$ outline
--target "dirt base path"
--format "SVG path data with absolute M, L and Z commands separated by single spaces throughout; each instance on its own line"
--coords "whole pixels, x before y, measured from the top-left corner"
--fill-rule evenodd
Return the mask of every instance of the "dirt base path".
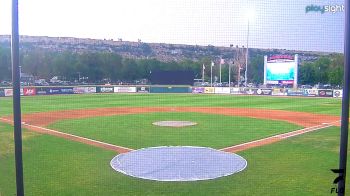
M 306 129 L 299 130 L 298 132 L 292 132 L 271 137 L 222 149 L 222 150 L 230 152 L 237 152 L 254 147 L 268 144 L 282 140 L 292 136 L 299 135 L 304 133 L 334 125 L 335 122 L 339 121 L 340 117 L 318 114 L 314 114 L 302 112 L 297 112 L 277 110 L 238 108 L 204 107 L 124 107 L 126 108 L 120 107 L 116 108 L 104 108 L 90 109 L 70 110 L 49 112 L 26 114 L 22 116 L 23 126 L 27 129 L 45 134 L 48 134 L 83 143 L 115 151 L 121 153 L 129 152 L 131 149 L 94 140 L 45 128 L 47 126 L 58 121 L 68 119 L 77 119 L 100 116 L 107 116 L 133 114 L 141 113 L 162 112 L 192 112 L 223 115 L 247 117 L 262 119 L 266 119 L 283 121 L 306 127 Z M 12 117 L 1 118 L 0 121 L 12 124 Z

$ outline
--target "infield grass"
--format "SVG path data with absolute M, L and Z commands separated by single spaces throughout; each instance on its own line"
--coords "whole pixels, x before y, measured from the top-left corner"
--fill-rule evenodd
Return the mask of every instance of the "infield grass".
M 129 177 L 112 170 L 108 162 L 117 154 L 113 152 L 47 135 L 34 134 L 24 140 L 24 174 L 26 195 L 32 196 L 43 195 L 121 195 L 125 196 L 132 195 L 147 195 L 151 196 L 166 195 L 209 195 L 225 195 L 229 196 L 236 195 L 304 195 L 329 195 L 331 188 L 335 186 L 332 183 L 336 175 L 329 170 L 338 167 L 339 128 L 332 127 L 292 138 L 276 143 L 238 153 L 248 160 L 248 167 L 244 171 L 234 175 L 213 180 L 193 182 L 157 182 Z M 0 179 L 0 195 L 15 195 L 14 166 L 13 168 L 14 157 L 13 152 L 0 156 L 0 169 L 2 177 Z M 11 127 L 0 123 L 1 133 L 11 133 Z M 1 149 L 10 147 L 9 143 L 0 142 Z M 25 131 L 25 135 L 29 133 Z
M 176 146 L 180 145 L 187 146 L 203 146 L 215 148 L 222 148 L 278 134 L 295 130 L 301 129 L 302 127 L 286 122 L 231 116 L 194 113 L 168 112 L 161 112 L 157 113 L 135 114 L 102 117 L 95 117 L 82 119 L 66 120 L 57 122 L 49 126 L 52 129 L 117 145 L 134 149 L 155 146 Z M 197 125 L 185 127 L 162 127 L 153 125 L 152 122 L 163 121 L 190 121 L 198 123 Z

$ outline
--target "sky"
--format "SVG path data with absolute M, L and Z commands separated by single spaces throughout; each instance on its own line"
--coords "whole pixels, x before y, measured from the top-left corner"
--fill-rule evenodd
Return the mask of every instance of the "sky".
M 318 6 L 335 5 L 344 5 L 344 0 L 332 0 L 328 1 L 320 0 L 231 0 L 19 0 L 19 26 L 20 35 L 106 39 L 116 39 L 121 38 L 125 41 L 136 41 L 140 38 L 143 42 L 200 45 L 228 46 L 232 45 L 247 46 L 257 48 L 270 48 L 294 50 L 333 52 L 343 52 L 344 24 L 344 12 L 338 9 L 336 13 L 331 12 L 309 11 Z M 11 0 L 0 0 L 0 34 L 11 34 Z M 254 12 L 253 16 L 248 17 L 248 13 Z

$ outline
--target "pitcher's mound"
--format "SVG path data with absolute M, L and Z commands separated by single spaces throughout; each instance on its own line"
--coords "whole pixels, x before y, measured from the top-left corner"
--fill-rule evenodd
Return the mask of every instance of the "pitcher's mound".
M 197 125 L 197 123 L 189 121 L 157 121 L 159 122 L 155 122 L 151 124 L 158 126 L 175 127 L 179 127 L 192 126 Z
M 179 146 L 171 146 L 167 147 L 154 147 L 141 149 L 118 155 L 111 160 L 110 164 L 113 169 L 126 175 L 139 178 L 160 181 L 189 181 L 208 180 L 230 175 L 241 171 L 245 169 L 247 165 L 247 161 L 245 159 L 238 155 L 217 150 L 211 148 L 203 147 Z

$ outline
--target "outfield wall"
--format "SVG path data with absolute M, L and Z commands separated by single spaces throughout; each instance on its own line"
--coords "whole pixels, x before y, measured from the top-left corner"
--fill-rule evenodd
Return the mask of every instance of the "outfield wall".
M 181 93 L 204 94 L 221 94 L 244 95 L 269 96 L 288 96 L 311 97 L 333 97 L 338 98 L 342 97 L 343 91 L 341 90 L 319 89 L 298 89 L 276 88 L 249 88 L 243 87 L 239 88 L 235 87 L 203 87 L 181 86 L 110 86 L 64 86 L 60 87 L 56 86 L 34 87 L 23 87 L 20 92 L 22 96 L 50 95 L 79 94 L 110 93 Z M 2 87 L 4 88 L 0 88 L 0 97 L 10 97 L 14 94 L 11 88 Z

